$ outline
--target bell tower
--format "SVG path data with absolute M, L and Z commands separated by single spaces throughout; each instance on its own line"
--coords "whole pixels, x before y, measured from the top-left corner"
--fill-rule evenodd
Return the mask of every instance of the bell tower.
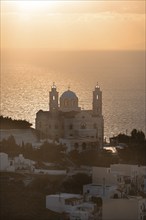
M 51 88 L 51 91 L 49 93 L 49 108 L 50 112 L 56 112 L 58 109 L 58 93 L 56 89 L 55 83 L 53 81 L 53 84 Z
M 92 105 L 93 115 L 98 116 L 102 116 L 102 93 L 98 84 L 98 82 L 96 86 L 95 85 L 95 90 L 93 92 L 93 101 Z

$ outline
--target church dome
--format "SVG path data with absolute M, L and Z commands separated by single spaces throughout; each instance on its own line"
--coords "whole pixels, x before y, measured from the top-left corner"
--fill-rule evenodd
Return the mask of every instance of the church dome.
M 60 98 L 67 99 L 76 99 L 77 98 L 76 94 L 72 91 L 68 90 L 69 91 L 66 91 L 62 94 Z
M 74 111 L 79 111 L 78 102 L 78 98 L 77 96 L 73 91 L 69 90 L 67 91 L 66 91 L 61 95 L 60 100 L 60 110 L 65 112 Z

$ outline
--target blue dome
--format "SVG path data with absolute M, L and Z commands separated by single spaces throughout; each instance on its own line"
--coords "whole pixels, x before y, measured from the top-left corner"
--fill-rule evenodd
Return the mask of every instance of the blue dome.
M 66 91 L 62 94 L 60 98 L 63 99 L 61 98 L 66 99 L 76 99 L 77 97 L 75 93 L 69 90 L 67 91 Z

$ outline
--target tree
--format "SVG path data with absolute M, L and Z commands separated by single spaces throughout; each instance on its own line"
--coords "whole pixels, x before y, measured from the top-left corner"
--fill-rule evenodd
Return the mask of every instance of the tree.
M 136 142 L 140 143 L 145 141 L 145 134 L 143 132 L 136 129 L 133 129 L 131 133 L 131 139 L 132 141 L 138 143 Z
M 19 120 L 13 119 L 9 117 L 5 117 L 1 115 L 0 118 L 0 129 L 27 129 L 31 127 L 32 125 L 32 124 L 25 120 Z

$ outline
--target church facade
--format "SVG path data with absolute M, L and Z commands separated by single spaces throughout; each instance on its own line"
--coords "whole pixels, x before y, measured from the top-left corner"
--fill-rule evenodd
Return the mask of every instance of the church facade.
M 49 139 L 56 140 L 67 147 L 67 152 L 74 150 L 82 151 L 90 149 L 97 149 L 102 148 L 103 144 L 104 132 L 104 122 L 102 112 L 102 92 L 97 84 L 93 92 L 92 109 L 90 110 L 82 110 L 78 105 L 78 97 L 74 92 L 69 89 L 62 94 L 59 101 L 59 94 L 55 85 L 53 84 L 49 93 L 49 111 L 45 111 L 39 110 L 36 114 L 36 121 L 35 125 L 36 129 L 39 133 L 40 139 Z

